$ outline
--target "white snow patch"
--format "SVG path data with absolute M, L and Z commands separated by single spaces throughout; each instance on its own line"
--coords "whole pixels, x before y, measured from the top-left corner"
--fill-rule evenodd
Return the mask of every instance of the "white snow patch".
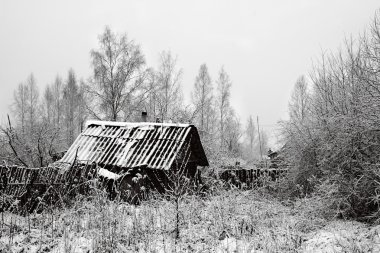
M 120 178 L 121 176 L 117 174 L 107 170 L 103 168 L 99 168 L 98 173 L 98 175 L 102 176 L 109 179 L 113 179 L 116 180 Z
M 147 131 L 148 131 L 156 129 L 154 127 L 149 125 L 150 126 L 145 126 L 139 127 L 140 130 Z
M 341 221 L 332 222 L 332 223 L 320 230 L 309 234 L 306 238 L 307 239 L 303 246 L 303 252 L 314 252 L 318 253 L 341 252 L 380 252 L 380 235 L 379 237 L 380 226 L 370 227 L 358 222 Z
M 95 125 L 103 127 L 104 126 L 115 126 L 129 128 L 139 127 L 150 126 L 150 127 L 157 126 L 161 126 L 168 127 L 172 126 L 177 127 L 188 127 L 191 125 L 190 124 L 170 123 L 162 123 L 142 122 L 122 122 L 104 121 L 90 120 L 86 122 L 85 126 L 87 127 L 90 125 Z

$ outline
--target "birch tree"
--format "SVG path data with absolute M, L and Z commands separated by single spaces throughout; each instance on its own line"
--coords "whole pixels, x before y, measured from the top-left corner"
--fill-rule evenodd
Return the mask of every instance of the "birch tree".
M 58 75 L 57 75 L 54 81 L 51 85 L 51 89 L 53 102 L 53 109 L 52 107 L 53 113 L 54 118 L 53 116 L 54 127 L 58 128 L 60 127 L 62 122 L 63 108 L 63 101 L 62 103 L 63 97 L 63 83 L 62 78 Z
M 79 89 L 79 93 L 78 102 L 79 106 L 78 109 L 78 113 L 77 126 L 79 130 L 79 132 L 82 132 L 86 120 L 88 116 L 88 110 L 87 110 L 85 98 L 86 86 L 85 82 L 82 79 L 80 82 Z
M 88 108 L 93 116 L 100 119 L 106 119 L 115 121 L 119 119 L 127 118 L 132 112 L 128 107 L 133 99 L 140 99 L 139 92 L 144 83 L 143 77 L 144 71 L 145 59 L 139 47 L 133 40 L 129 40 L 126 34 L 121 35 L 113 33 L 109 27 L 106 27 L 104 31 L 99 37 L 99 48 L 91 51 L 91 60 L 93 71 L 93 75 L 87 87 L 87 91 L 90 95 L 92 102 Z
M 304 76 L 301 76 L 296 82 L 293 92 L 291 96 L 291 99 L 289 104 L 290 116 L 292 118 L 299 121 L 303 121 L 307 117 L 307 113 L 310 108 L 309 107 L 309 95 L 307 89 L 307 84 Z
M 26 109 L 27 113 L 27 120 L 29 124 L 29 134 L 32 134 L 37 121 L 39 117 L 39 93 L 38 89 L 36 85 L 35 79 L 33 74 L 31 74 L 28 78 L 26 82 L 26 84 L 28 92 L 27 101 L 26 105 L 27 105 Z
M 177 64 L 177 58 L 172 55 L 170 51 L 163 51 L 160 55 L 160 62 L 159 67 L 157 72 L 156 70 L 156 76 L 155 80 L 158 87 L 156 93 L 157 105 L 161 122 L 170 120 L 175 122 L 177 118 L 176 112 L 179 111 L 182 106 L 182 92 L 181 87 L 182 69 L 178 69 Z
M 256 136 L 256 128 L 255 126 L 253 117 L 250 115 L 247 121 L 247 124 L 245 128 L 245 133 L 247 137 L 248 143 L 248 157 L 251 158 L 253 157 L 254 147 Z
M 28 86 L 22 83 L 20 83 L 17 88 L 14 92 L 14 107 L 13 105 L 15 116 L 16 114 L 17 122 L 21 125 L 21 129 L 23 134 L 25 133 L 26 125 L 27 102 L 28 96 Z
M 44 92 L 43 101 L 44 113 L 43 113 L 45 117 L 45 122 L 50 125 L 54 125 L 54 99 L 52 91 L 51 86 L 47 85 Z
M 226 72 L 223 67 L 222 67 L 219 73 L 219 75 L 217 81 L 216 80 L 217 86 L 217 96 L 216 94 L 219 118 L 220 130 L 220 145 L 223 150 L 226 119 L 230 109 L 230 98 L 231 94 L 230 91 L 232 84 L 230 80 L 229 76 Z
M 63 90 L 64 114 L 65 112 L 65 125 L 66 139 L 68 146 L 71 145 L 78 132 L 77 128 L 78 124 L 76 124 L 77 119 L 79 111 L 79 104 L 81 100 L 78 86 L 76 77 L 74 71 L 70 68 L 68 75 L 66 83 Z
M 226 115 L 225 115 L 223 128 L 224 126 L 224 134 L 223 138 L 224 144 L 227 148 L 228 155 L 231 156 L 237 157 L 241 155 L 241 151 L 240 138 L 241 138 L 243 133 L 241 129 L 241 125 L 240 120 L 237 116 L 232 108 L 229 108 Z
M 196 113 L 197 125 L 200 132 L 201 137 L 203 137 L 205 133 L 210 134 L 210 130 L 212 122 L 211 123 L 212 112 L 213 90 L 211 78 L 208 72 L 207 64 L 202 64 L 200 67 L 199 72 L 195 80 L 194 86 L 194 90 L 192 94 L 192 98 L 193 104 L 195 108 Z

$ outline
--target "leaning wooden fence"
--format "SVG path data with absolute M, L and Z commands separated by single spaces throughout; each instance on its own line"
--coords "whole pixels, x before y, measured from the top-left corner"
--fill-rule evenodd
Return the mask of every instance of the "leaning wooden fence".
M 54 167 L 30 168 L 21 167 L 15 166 L 0 166 L 0 172 L 1 178 L 0 185 L 0 189 L 5 189 L 5 194 L 19 195 L 18 193 L 22 192 L 22 189 L 30 185 L 65 185 L 75 183 L 82 179 L 93 177 L 96 170 L 91 171 L 92 167 L 91 166 L 79 167 L 75 166 L 65 171 Z
M 31 203 L 36 199 L 46 195 L 49 190 L 53 191 L 57 194 L 63 194 L 69 191 L 74 186 L 82 183 L 96 176 L 97 170 L 92 166 L 72 166 L 66 169 L 62 169 L 53 167 L 31 168 L 28 168 L 16 166 L 0 166 L 0 193 L 2 196 L 1 201 L 1 209 L 3 210 L 9 206 L 11 201 L 17 200 L 20 206 L 28 206 L 28 211 L 32 210 L 35 203 Z

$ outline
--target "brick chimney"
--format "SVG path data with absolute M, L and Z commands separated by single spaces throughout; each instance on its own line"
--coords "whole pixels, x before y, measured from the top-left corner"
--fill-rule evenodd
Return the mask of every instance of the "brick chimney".
M 147 112 L 145 111 L 143 111 L 141 115 L 141 121 L 143 122 L 147 122 Z

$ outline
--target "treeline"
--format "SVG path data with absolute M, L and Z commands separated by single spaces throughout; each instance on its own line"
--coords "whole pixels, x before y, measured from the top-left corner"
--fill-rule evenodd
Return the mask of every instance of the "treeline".
M 25 82 L 20 83 L 14 91 L 14 101 L 11 107 L 11 112 L 8 116 L 8 121 L 6 125 L 1 128 L 3 144 L 0 149 L 2 159 L 11 164 L 18 164 L 30 167 L 46 166 L 60 152 L 66 149 L 74 140 L 83 127 L 86 116 L 86 105 L 84 99 L 84 90 L 85 86 L 83 82 L 79 83 L 74 71 L 70 69 L 65 80 L 58 75 L 52 84 L 47 85 L 43 93 L 40 92 L 33 74 L 30 75 Z
M 343 48 L 335 53 L 323 53 L 321 59 L 312 69 L 308 78 L 302 77 L 296 82 L 289 106 L 289 120 L 282 123 L 282 127 L 285 146 L 284 150 L 295 167 L 288 184 L 288 193 L 294 196 L 313 194 L 321 196 L 337 215 L 370 220 L 376 220 L 380 218 L 379 206 L 380 192 L 380 60 L 380 12 L 377 12 L 369 28 L 364 34 L 354 38 L 346 39 Z
M 157 69 L 147 66 L 144 55 L 139 45 L 128 38 L 126 34 L 116 34 L 107 27 L 99 37 L 99 46 L 90 53 L 93 74 L 85 79 L 78 79 L 73 69 L 69 70 L 65 79 L 59 76 L 40 93 L 35 78 L 32 73 L 25 82 L 19 84 L 14 93 L 14 100 L 7 124 L 2 127 L 2 147 L 0 151 L 1 158 L 5 161 L 31 167 L 36 167 L 48 165 L 56 155 L 69 147 L 84 127 L 86 120 L 93 119 L 116 121 L 141 121 L 141 111 L 147 112 L 148 121 L 190 123 L 196 125 L 210 160 L 220 162 L 220 158 L 243 157 L 250 159 L 258 157 L 258 141 L 255 125 L 251 116 L 244 127 L 230 103 L 232 81 L 222 66 L 215 80 L 211 78 L 207 65 L 202 63 L 195 79 L 190 104 L 185 104 L 181 85 L 182 71 L 177 64 L 177 58 L 167 51 L 163 51 L 160 55 Z M 267 136 L 262 132 L 262 149 L 266 150 Z M 242 135 L 248 136 L 247 144 L 242 142 Z

